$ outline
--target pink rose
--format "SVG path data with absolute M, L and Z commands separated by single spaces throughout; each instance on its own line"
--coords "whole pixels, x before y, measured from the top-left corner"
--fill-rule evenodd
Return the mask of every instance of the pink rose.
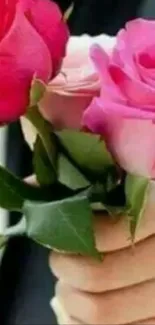
M 59 67 L 65 52 L 65 47 L 68 37 L 68 30 L 66 25 L 63 21 L 62 16 L 57 5 L 49 0 L 0 0 L 0 124 L 15 120 L 21 115 L 25 113 L 29 100 L 29 93 L 32 80 L 34 75 L 46 82 L 55 75 Z
M 138 19 L 127 24 L 125 29 L 121 30 L 117 36 L 117 42 L 110 57 L 98 46 L 94 46 L 91 51 L 91 56 L 102 81 L 102 87 L 100 97 L 94 99 L 84 114 L 82 123 L 92 131 L 103 135 L 111 151 L 119 164 L 127 171 L 134 174 L 155 178 L 155 37 L 155 22 Z
M 92 63 L 89 56 L 90 47 L 94 43 L 100 44 L 106 51 L 110 51 L 113 46 L 115 39 L 109 36 L 103 35 L 96 37 L 91 37 L 87 35 L 79 37 L 74 36 L 70 38 L 67 50 L 67 55 L 64 60 L 61 71 L 57 77 L 49 84 L 46 95 L 40 105 L 40 109 L 44 117 L 50 121 L 56 128 L 63 128 L 67 127 L 72 128 L 79 128 L 83 111 L 88 107 L 93 97 L 99 94 L 100 88 L 99 76 Z

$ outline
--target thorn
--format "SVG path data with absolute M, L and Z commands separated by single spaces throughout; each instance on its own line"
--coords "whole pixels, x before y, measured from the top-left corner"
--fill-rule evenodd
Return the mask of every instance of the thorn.
M 71 3 L 71 4 L 64 14 L 64 20 L 67 22 L 69 19 L 74 9 L 74 2 Z

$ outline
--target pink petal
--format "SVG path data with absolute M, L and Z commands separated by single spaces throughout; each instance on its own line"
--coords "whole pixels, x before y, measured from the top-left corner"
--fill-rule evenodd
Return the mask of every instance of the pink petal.
M 129 105 L 132 105 L 137 106 L 142 108 L 147 106 L 149 108 L 150 105 L 155 105 L 155 89 L 148 85 L 143 82 L 131 77 L 131 76 L 126 74 L 122 69 L 117 66 L 111 65 L 109 69 L 109 71 L 113 80 L 117 85 L 120 89 L 122 93 L 126 98 L 129 102 Z
M 74 96 L 68 95 L 61 93 L 55 93 L 51 91 L 52 92 L 47 92 L 43 100 L 41 101 L 40 106 L 40 110 L 45 119 L 47 119 L 56 129 L 71 128 L 80 128 L 82 115 L 84 110 L 87 108 L 90 103 L 92 99 L 92 96 L 88 95 L 83 96 L 85 95 L 76 94 L 76 92 Z
M 90 54 L 95 66 L 97 71 L 98 71 L 101 81 L 101 97 L 102 95 L 105 100 L 105 96 L 106 97 L 114 98 L 121 101 L 124 101 L 124 97 L 119 88 L 112 79 L 108 69 L 109 69 L 109 65 L 110 59 L 106 52 L 98 45 L 92 46 Z
M 125 119 L 121 118 L 119 119 L 115 119 L 111 125 L 111 133 L 109 133 L 108 138 L 110 149 L 115 158 L 122 168 L 130 173 L 147 177 L 151 178 L 155 178 L 155 145 L 154 147 L 155 139 L 155 125 L 152 121 L 129 119 Z M 109 115 L 109 119 L 111 118 Z
M 97 44 L 101 46 L 106 52 L 106 53 L 110 54 L 116 42 L 116 38 L 115 37 L 111 37 L 105 34 L 103 34 L 94 37 L 87 34 L 84 34 L 80 36 L 71 36 L 67 44 L 67 55 L 64 60 L 63 65 L 64 68 L 68 68 L 75 69 L 79 68 L 79 63 L 81 67 L 84 66 L 91 66 L 91 70 L 95 68 L 92 67 L 92 63 L 89 56 L 90 49 L 92 46 Z
M 92 74 L 91 74 L 85 78 L 80 77 L 80 71 L 78 75 L 78 69 L 72 70 L 73 69 L 69 70 L 71 71 L 65 70 L 64 75 L 63 73 L 59 73 L 56 78 L 53 79 L 49 84 L 48 89 L 55 92 L 59 93 L 61 92 L 69 94 L 74 97 L 75 93 L 92 94 L 96 95 L 99 94 L 100 87 L 100 83 L 98 77 L 96 73 Z
M 93 133 L 100 134 L 106 136 L 107 130 L 108 125 L 105 124 L 105 113 L 103 109 L 102 104 L 99 102 L 101 101 L 96 99 L 98 98 L 94 98 L 86 110 L 84 111 L 81 122 L 81 126 L 85 128 L 85 127 L 92 131 Z
M 117 35 L 117 42 L 112 54 L 112 56 L 111 63 L 115 63 L 114 64 L 119 66 L 128 74 L 135 77 L 136 78 L 140 79 L 139 76 L 134 60 L 134 55 L 132 45 L 128 40 L 128 34 L 123 28 Z
M 146 48 L 144 52 L 138 53 L 137 54 L 135 58 L 135 63 L 136 65 L 142 80 L 152 87 L 154 88 L 155 86 L 155 47 L 153 44 L 153 46 Z
M 145 48 L 154 44 L 155 25 L 155 21 L 154 20 L 136 19 L 132 21 L 131 21 L 126 24 L 126 31 L 128 39 L 128 41 L 132 47 L 134 52 L 137 51 L 143 51 Z
M 129 113 L 125 115 L 121 114 L 127 110 L 129 111 L 128 107 L 124 107 L 120 108 L 118 104 L 112 103 L 104 103 L 105 107 L 101 106 L 101 104 L 98 100 L 94 100 L 89 107 L 85 112 L 83 118 L 83 125 L 93 132 L 99 134 L 103 136 L 112 154 L 120 166 L 125 170 L 131 173 L 150 177 L 155 179 L 155 145 L 154 147 L 155 139 L 155 125 L 152 120 L 142 119 L 140 115 L 142 111 L 134 109 L 129 112 L 133 114 L 132 118 L 129 117 Z M 137 117 L 139 112 L 139 118 Z M 155 114 L 151 114 L 155 116 Z
M 84 112 L 82 121 L 82 125 L 85 126 L 95 133 L 103 133 L 104 128 L 105 130 L 105 125 L 104 120 L 106 115 L 111 116 L 111 118 L 114 118 L 119 116 L 121 118 L 134 119 L 138 119 L 155 121 L 155 112 L 153 112 L 149 110 L 143 110 L 139 109 L 136 107 L 132 107 L 118 103 L 114 101 L 110 101 L 104 100 L 101 98 L 94 98 L 91 103 L 88 107 Z

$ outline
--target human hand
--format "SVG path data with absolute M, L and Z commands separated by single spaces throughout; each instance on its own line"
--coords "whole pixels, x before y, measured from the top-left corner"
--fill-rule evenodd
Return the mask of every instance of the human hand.
M 141 225 L 137 231 L 136 244 L 132 249 L 128 229 L 128 225 L 124 218 L 115 223 L 103 215 L 95 216 L 95 230 L 97 247 L 100 252 L 105 252 L 104 258 L 102 263 L 96 262 L 92 258 L 72 255 L 66 255 L 54 252 L 50 256 L 50 267 L 58 279 L 56 287 L 56 297 L 52 300 L 52 305 L 58 319 L 59 324 L 137 324 L 154 324 L 155 322 L 155 238 L 155 216 L 154 218 L 155 204 L 154 199 L 155 187 L 152 183 L 147 204 Z

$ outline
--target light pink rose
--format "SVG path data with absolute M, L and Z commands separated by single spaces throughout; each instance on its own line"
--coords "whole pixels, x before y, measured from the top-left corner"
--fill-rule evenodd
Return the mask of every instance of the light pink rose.
M 105 35 L 101 35 L 97 37 L 92 37 L 85 35 L 79 37 L 74 36 L 70 38 L 68 44 L 67 55 L 64 60 L 60 74 L 49 84 L 45 97 L 40 105 L 40 109 L 44 117 L 50 121 L 56 128 L 63 128 L 67 127 L 74 128 L 78 128 L 80 125 L 82 114 L 91 101 L 94 96 L 99 95 L 100 85 L 99 77 L 89 56 L 90 47 L 94 43 L 100 44 L 108 53 L 112 48 L 116 39 Z
M 108 57 L 104 50 L 98 46 L 94 46 L 91 51 L 91 55 L 102 81 L 102 88 L 100 96 L 95 98 L 85 112 L 83 118 L 83 124 L 88 127 L 91 131 L 101 134 L 104 136 L 111 151 L 119 164 L 127 171 L 134 174 L 155 178 L 155 35 L 155 21 L 150 21 L 139 19 L 127 23 L 126 28 L 117 33 L 117 42 L 112 52 L 111 56 Z

